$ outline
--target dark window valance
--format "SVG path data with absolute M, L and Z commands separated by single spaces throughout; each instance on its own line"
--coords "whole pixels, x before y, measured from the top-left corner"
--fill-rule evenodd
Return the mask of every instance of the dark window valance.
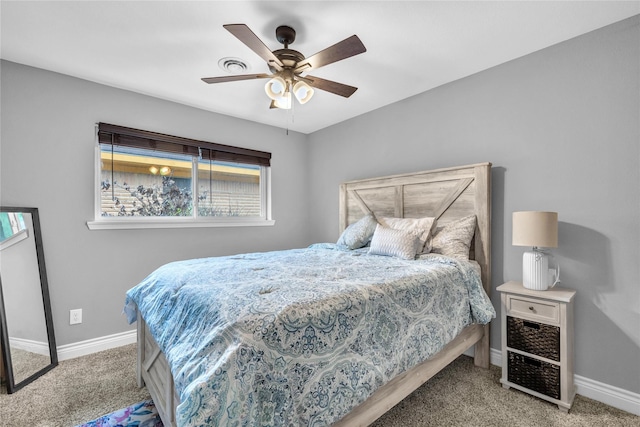
M 139 148 L 150 149 L 167 152 L 193 155 L 220 161 L 226 161 L 266 166 L 270 166 L 271 153 L 186 138 L 174 136 L 104 123 L 98 123 L 98 136 L 100 144 L 111 144 Z

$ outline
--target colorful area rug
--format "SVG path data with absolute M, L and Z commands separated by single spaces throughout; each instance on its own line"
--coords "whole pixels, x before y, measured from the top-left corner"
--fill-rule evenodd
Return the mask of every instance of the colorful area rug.
M 135 404 L 126 408 L 121 409 L 79 426 L 77 427 L 163 427 L 163 424 L 152 400 L 147 400 Z

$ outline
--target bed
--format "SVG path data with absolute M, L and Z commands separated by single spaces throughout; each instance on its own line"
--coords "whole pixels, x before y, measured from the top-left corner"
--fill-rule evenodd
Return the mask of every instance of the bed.
M 429 244 L 436 244 L 438 232 L 473 216 L 473 237 L 467 250 L 472 263 L 436 253 L 418 254 L 414 259 L 370 254 L 380 241 L 373 241 L 370 248 L 346 248 L 341 244 L 318 244 L 302 249 L 182 261 L 161 267 L 127 294 L 126 311 L 130 321 L 138 320 L 138 384 L 148 388 L 165 426 L 220 425 L 322 425 L 353 426 L 370 424 L 472 346 L 476 366 L 489 367 L 489 321 L 496 315 L 488 298 L 490 291 L 491 163 L 484 163 L 436 170 L 346 182 L 340 186 L 340 237 L 368 217 L 398 219 L 436 218 Z

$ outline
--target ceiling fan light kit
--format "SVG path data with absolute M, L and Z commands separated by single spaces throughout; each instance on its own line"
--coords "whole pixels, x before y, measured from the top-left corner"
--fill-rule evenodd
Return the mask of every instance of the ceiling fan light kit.
M 304 104 L 308 102 L 313 96 L 314 92 L 313 88 L 303 81 L 299 81 L 295 83 L 293 89 L 294 95 L 300 104 Z
M 286 26 L 279 26 L 276 30 L 276 38 L 285 48 L 272 51 L 244 24 L 228 24 L 223 26 L 248 47 L 265 60 L 272 74 L 251 74 L 217 77 L 201 78 L 204 82 L 209 84 L 243 80 L 270 78 L 265 87 L 265 92 L 271 100 L 270 108 L 290 109 L 292 105 L 292 93 L 300 104 L 305 104 L 313 97 L 315 88 L 348 98 L 356 91 L 356 87 L 308 75 L 302 76 L 305 72 L 363 53 L 366 49 L 358 37 L 354 35 L 307 58 L 303 54 L 288 47 L 295 39 L 296 34 L 293 28 Z M 237 70 L 237 64 L 231 64 Z
M 287 88 L 287 84 L 282 77 L 276 76 L 267 82 L 265 86 L 265 91 L 268 97 L 274 100 L 277 100 L 285 94 Z
M 273 106 L 282 109 L 291 109 L 291 93 L 293 93 L 295 97 L 300 104 L 305 104 L 311 99 L 314 93 L 313 88 L 303 81 L 297 81 L 291 87 L 291 82 L 286 81 L 281 76 L 276 76 L 267 82 L 265 86 L 265 92 L 270 99 L 274 101 Z

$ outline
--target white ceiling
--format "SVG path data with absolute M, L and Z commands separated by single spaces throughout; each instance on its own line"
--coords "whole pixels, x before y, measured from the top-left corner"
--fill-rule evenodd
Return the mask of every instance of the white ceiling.
M 2 1 L 1 6 L 1 58 L 188 105 L 215 112 L 305 133 L 309 133 L 541 49 L 640 13 L 640 1 L 499 1 L 493 2 L 463 1 L 321 1 L 272 2 L 268 1 Z M 275 28 L 281 24 L 292 26 L 297 32 L 296 41 L 289 47 L 309 56 L 354 34 L 358 35 L 368 50 L 363 54 L 314 70 L 313 75 L 358 87 L 358 91 L 348 99 L 319 90 L 308 104 L 295 106 L 291 112 L 268 108 L 269 102 L 263 88 L 265 80 L 253 80 L 207 85 L 199 78 L 226 75 L 217 65 L 222 57 L 238 57 L 250 65 L 249 73 L 269 72 L 264 61 L 221 26 L 230 23 L 245 23 L 272 50 L 283 48 L 275 39 Z

